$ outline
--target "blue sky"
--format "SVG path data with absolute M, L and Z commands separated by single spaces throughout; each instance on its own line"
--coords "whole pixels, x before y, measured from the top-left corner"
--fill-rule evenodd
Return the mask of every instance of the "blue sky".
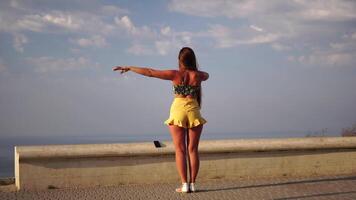
M 203 84 L 203 115 L 209 120 L 204 131 L 208 134 L 234 133 L 238 137 L 249 137 L 249 133 L 283 133 L 287 136 L 301 136 L 327 128 L 329 134 L 337 135 L 344 128 L 356 123 L 356 2 L 339 0 L 309 1 L 298 0 L 290 1 L 232 1 L 195 0 L 149 1 L 81 1 L 77 0 L 49 1 L 28 1 L 6 0 L 0 2 L 0 136 L 63 135 L 122 135 L 169 134 L 163 122 L 167 118 L 172 97 L 171 82 L 146 78 L 130 73 L 120 75 L 111 71 L 114 65 L 132 65 L 168 69 L 177 68 L 177 54 L 182 46 L 191 46 L 195 51 L 201 69 L 210 73 L 210 79 Z

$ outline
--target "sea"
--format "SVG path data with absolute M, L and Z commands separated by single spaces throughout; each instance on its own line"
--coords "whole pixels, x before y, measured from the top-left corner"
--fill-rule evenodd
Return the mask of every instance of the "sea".
M 75 136 L 66 134 L 66 135 L 29 136 L 14 137 L 14 136 L 6 137 L 0 136 L 0 178 L 14 177 L 14 147 L 17 146 L 34 145 L 69 144 L 94 144 L 117 143 L 151 142 L 155 140 L 162 141 L 170 141 L 171 137 L 169 133 L 164 134 L 138 135 L 133 134 L 129 135 L 104 135 L 100 134 L 96 135 L 81 135 Z M 309 136 L 304 132 L 289 132 L 287 135 L 286 132 L 275 132 L 253 133 L 221 133 L 217 134 L 211 133 L 203 133 L 200 140 L 234 139 L 266 138 L 276 138 L 299 137 L 304 137 Z M 328 134 L 322 136 L 338 136 L 338 134 Z

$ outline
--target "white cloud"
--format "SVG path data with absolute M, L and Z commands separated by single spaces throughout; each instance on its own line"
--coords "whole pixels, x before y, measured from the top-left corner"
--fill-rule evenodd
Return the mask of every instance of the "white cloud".
M 176 52 L 176 50 L 181 48 L 183 46 L 191 46 L 192 44 L 192 33 L 188 32 L 177 32 L 169 28 L 165 27 L 161 29 L 161 34 L 157 35 L 153 40 L 146 41 L 148 40 L 138 40 L 134 41 L 127 51 L 129 53 L 136 55 L 166 55 L 172 51 Z
M 355 11 L 356 7 L 355 2 L 344 0 L 330 0 L 316 1 L 302 0 L 286 1 L 282 0 L 270 1 L 248 0 L 237 1 L 233 0 L 218 1 L 212 0 L 172 0 L 169 6 L 170 10 L 190 15 L 208 17 L 223 16 L 231 18 L 241 18 L 260 17 L 267 16 L 272 17 L 281 14 L 289 18 L 309 20 L 320 20 L 333 21 L 355 19 L 356 15 Z
M 208 31 L 209 37 L 213 37 L 216 41 L 216 46 L 219 48 L 226 48 L 233 47 L 239 45 L 253 45 L 260 44 L 269 43 L 273 42 L 277 40 L 281 37 L 281 35 L 274 33 L 262 33 L 258 31 L 254 31 L 252 32 L 247 30 L 251 30 L 252 29 L 243 28 L 237 29 L 235 30 L 225 26 L 217 24 L 214 25 L 211 25 L 209 30 Z
M 306 55 L 300 56 L 293 60 L 292 59 L 289 61 L 294 61 L 296 60 L 301 63 L 304 64 L 311 66 L 330 66 L 335 67 L 346 66 L 350 66 L 353 64 L 354 58 L 356 55 L 355 53 L 344 53 L 324 52 L 314 52 L 314 53 Z
M 75 31 L 79 31 L 83 26 L 83 20 L 79 16 L 75 16 L 70 13 L 66 13 L 58 11 L 52 11 L 50 12 L 40 12 L 36 14 L 32 14 L 20 16 L 16 16 L 15 20 L 9 19 L 4 22 L 8 25 L 6 28 L 7 31 L 22 31 L 45 32 L 49 32 L 53 31 L 53 27 L 57 27 L 59 29 L 55 31 L 69 31 L 67 30 Z
M 193 35 L 188 32 L 179 32 L 175 31 L 169 26 L 165 26 L 155 29 L 145 25 L 141 26 L 137 26 L 128 15 L 120 16 L 116 15 L 129 12 L 114 6 L 102 6 L 98 8 L 99 12 L 90 13 L 85 11 L 71 10 L 67 11 L 53 10 L 38 10 L 34 9 L 33 12 L 16 15 L 13 19 L 7 18 L 4 20 L 0 16 L 0 25 L 4 24 L 6 26 L 1 26 L 0 30 L 10 32 L 21 32 L 28 31 L 45 33 L 68 34 L 75 34 L 78 39 L 70 39 L 69 41 L 82 47 L 104 47 L 108 45 L 107 39 L 112 35 L 118 36 L 122 39 L 127 38 L 131 41 L 131 45 L 126 51 L 135 55 L 151 55 L 156 54 L 161 55 L 165 55 L 178 46 L 186 44 L 191 44 Z M 21 45 L 17 45 L 19 50 Z
M 261 32 L 263 31 L 263 29 L 259 27 L 254 25 L 250 25 L 250 28 L 256 31 Z
M 174 0 L 170 3 L 169 8 L 170 10 L 183 13 L 190 15 L 209 17 L 221 16 L 225 16 L 231 18 L 242 17 L 251 14 L 256 13 L 261 5 L 266 3 L 259 1 L 241 1 L 227 0 L 223 1 L 209 0 Z
M 165 27 L 161 29 L 161 34 L 160 34 L 158 39 L 154 43 L 156 50 L 157 51 L 159 55 L 166 55 L 170 52 L 179 49 L 183 46 L 190 46 L 192 45 L 192 41 L 193 33 L 189 32 L 178 32 L 173 30 L 169 27 Z
M 95 35 L 89 38 L 81 38 L 76 40 L 72 40 L 72 42 L 74 42 L 80 46 L 83 47 L 87 47 L 91 46 L 98 47 L 104 47 L 108 45 L 108 44 L 105 38 L 99 35 Z
M 118 17 L 113 18 L 116 25 L 120 28 L 125 30 L 129 35 L 130 36 L 136 37 L 136 39 L 151 39 L 157 37 L 157 35 L 150 27 L 146 26 L 139 27 L 135 26 L 131 19 L 126 15 L 120 18 Z
M 14 1 L 6 7 L 6 3 L 0 10 L 0 31 L 11 32 L 16 32 L 29 31 L 45 33 L 78 33 L 94 35 L 104 35 L 111 34 L 117 31 L 117 27 L 112 21 L 113 17 L 121 14 L 128 13 L 128 11 L 119 7 L 112 5 L 97 5 L 95 8 L 94 5 L 87 6 L 83 9 L 80 7 L 72 7 L 69 9 L 58 9 L 49 6 L 53 6 L 49 1 L 47 6 L 38 5 L 34 2 L 20 2 Z
M 351 64 L 354 59 L 356 55 L 356 54 L 346 53 L 332 53 L 324 56 L 321 56 L 321 58 L 315 58 L 321 60 L 325 58 L 327 59 L 323 62 L 325 62 L 330 65 L 335 66 L 347 66 Z
M 132 33 L 136 33 L 136 28 L 133 24 L 131 20 L 128 16 L 124 16 L 120 18 L 119 17 L 115 17 L 114 19 L 116 24 L 123 27 L 127 30 Z
M 47 14 L 43 16 L 42 17 L 43 21 L 49 24 L 52 24 L 57 26 L 66 28 L 71 29 L 76 29 L 80 27 L 80 24 L 78 23 L 73 22 L 72 18 L 73 17 L 69 14 L 66 15 L 59 12 L 57 13 L 51 14 Z
M 225 48 L 234 46 L 236 42 L 236 39 L 234 38 L 233 31 L 229 28 L 225 26 L 217 24 L 214 25 L 211 25 L 208 31 L 207 30 L 208 34 L 216 40 L 217 44 L 216 44 L 218 48 Z
M 136 55 L 150 55 L 154 54 L 154 50 L 153 50 L 150 48 L 144 45 L 140 44 L 134 44 L 126 50 L 128 51 L 126 52 Z
M 248 39 L 242 40 L 238 40 L 237 39 L 236 44 L 259 44 L 270 43 L 277 40 L 280 36 L 278 34 L 268 33 L 269 34 L 258 35 Z
M 189 35 L 184 35 L 184 32 L 182 36 L 181 35 L 181 39 L 182 43 L 181 41 L 182 44 L 180 45 L 191 45 L 192 43 L 192 37 L 188 34 Z
M 161 33 L 163 35 L 167 35 L 171 34 L 171 28 L 168 26 L 161 28 L 160 34 Z
M 13 42 L 13 46 L 15 49 L 15 50 L 19 52 L 23 52 L 24 50 L 24 46 L 27 42 L 28 44 L 28 39 L 24 34 L 16 33 L 14 34 L 13 35 L 14 38 Z
M 113 15 L 127 14 L 130 12 L 126 9 L 125 9 L 112 5 L 103 5 L 101 8 L 102 13 L 108 15 L 106 14 Z
M 222 16 L 236 20 L 247 20 L 250 25 L 247 30 L 244 24 L 235 26 L 212 25 L 208 31 L 216 42 L 216 47 L 221 48 L 235 47 L 240 44 L 251 45 L 257 44 L 272 43 L 271 47 L 276 51 L 287 50 L 285 47 L 305 50 L 305 46 L 312 48 L 325 48 L 325 42 L 331 38 L 351 31 L 354 32 L 354 28 L 350 25 L 339 23 L 342 22 L 354 22 L 356 18 L 356 1 L 338 0 L 310 1 L 305 0 L 283 1 L 278 0 L 274 1 L 244 0 L 240 1 L 230 0 L 221 1 L 207 0 L 172 0 L 168 7 L 173 11 L 195 16 L 210 17 Z
M 288 59 L 292 62 L 298 62 L 304 65 L 315 66 L 330 66 L 334 67 L 351 66 L 355 67 L 356 48 L 356 44 L 351 36 L 346 37 L 344 36 L 336 42 L 329 43 L 329 48 L 322 48 L 312 49 L 308 51 L 302 55 L 298 56 L 293 56 L 294 59 Z
M 13 25 L 8 28 L 10 28 L 14 30 L 23 31 L 29 30 L 30 31 L 38 32 L 42 32 L 45 26 L 41 16 L 39 15 L 26 15 L 16 21 L 15 21 Z
M 337 21 L 350 20 L 356 18 L 356 11 L 355 13 L 356 6 L 355 2 L 343 0 L 333 0 L 313 1 L 301 0 L 297 0 L 293 3 L 301 7 L 296 13 L 297 16 L 307 20 L 314 20 Z
M 336 28 L 330 28 L 337 23 L 356 19 L 354 12 L 356 3 L 342 0 L 308 1 L 299 0 L 291 1 L 272 1 L 244 0 L 240 1 L 228 0 L 223 1 L 207 0 L 172 0 L 169 6 L 169 10 L 190 15 L 209 17 L 223 16 L 228 18 L 228 25 L 217 24 L 209 25 L 206 30 L 195 30 L 191 32 L 174 30 L 174 27 L 163 25 L 150 25 L 140 24 L 140 20 L 135 23 L 129 15 L 129 11 L 113 5 L 99 5 L 90 9 L 85 8 L 63 9 L 40 9 L 33 6 L 29 9 L 25 8 L 33 3 L 12 1 L 10 8 L 17 13 L 12 15 L 10 11 L 5 14 L 0 14 L 0 31 L 15 32 L 19 33 L 27 31 L 51 33 L 70 34 L 69 38 L 76 38 L 69 41 L 82 47 L 106 47 L 113 36 L 128 40 L 130 44 L 126 52 L 136 55 L 165 55 L 185 45 L 194 45 L 194 42 L 198 41 L 205 45 L 211 45 L 209 41 L 215 41 L 214 48 L 231 48 L 241 45 L 250 45 L 269 44 L 272 50 L 293 52 L 295 50 L 312 51 L 312 48 L 321 49 L 327 46 L 333 48 L 341 45 L 340 41 L 331 41 L 333 34 L 343 34 L 350 38 L 356 38 L 356 32 L 349 27 L 346 32 Z M 17 49 L 21 49 L 26 42 L 20 42 Z M 248 23 L 234 23 L 240 20 Z M 345 52 L 333 52 L 342 55 Z
M 192 44 L 192 39 L 193 33 L 189 32 L 181 32 L 173 30 L 170 26 L 164 26 L 156 30 L 147 26 L 142 26 L 140 27 L 136 26 L 128 16 L 124 16 L 120 18 L 118 17 L 114 17 L 115 24 L 125 30 L 128 36 L 132 40 L 132 44 L 127 50 L 127 52 L 136 55 L 166 55 L 170 52 L 185 45 L 189 45 Z
M 290 50 L 291 48 L 291 47 L 278 43 L 272 43 L 271 45 L 272 49 L 276 50 L 277 51 L 281 51 Z
M 166 55 L 174 44 L 170 41 L 166 40 L 162 40 L 160 41 L 156 41 L 155 44 L 157 50 L 160 55 Z
M 99 63 L 95 63 L 91 62 L 87 57 L 69 58 L 62 59 L 51 57 L 28 57 L 30 58 L 26 58 L 26 60 L 30 65 L 34 66 L 34 70 L 39 73 L 46 73 L 56 71 L 66 71 L 79 70 L 88 68 L 97 67 Z

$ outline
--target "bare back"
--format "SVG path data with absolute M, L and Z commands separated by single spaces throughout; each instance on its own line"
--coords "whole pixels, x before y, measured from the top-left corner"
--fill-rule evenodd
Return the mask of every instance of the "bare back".
M 198 91 L 202 90 L 200 89 L 201 83 L 202 81 L 207 80 L 208 76 L 208 73 L 200 71 L 184 70 L 178 70 L 180 71 L 176 71 L 176 74 L 173 80 L 172 80 L 174 88 L 175 93 L 175 97 L 182 97 L 195 98 L 197 94 Z M 185 92 L 181 93 L 182 89 L 183 88 L 180 88 L 185 86 L 192 86 L 193 88 L 188 89 L 188 92 L 189 90 L 191 94 L 184 94 L 187 90 L 183 89 Z
M 200 86 L 202 81 L 204 81 L 208 78 L 205 78 L 207 73 L 206 72 L 198 71 L 194 71 L 188 70 L 180 71 L 180 70 L 175 72 L 177 73 L 172 81 L 173 85 L 177 85 L 182 84 L 196 86 Z

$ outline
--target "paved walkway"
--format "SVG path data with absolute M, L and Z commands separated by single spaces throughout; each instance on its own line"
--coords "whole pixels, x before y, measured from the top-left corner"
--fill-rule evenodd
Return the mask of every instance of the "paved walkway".
M 326 199 L 345 200 L 356 200 L 356 174 L 351 176 L 340 176 L 313 178 L 286 178 L 262 180 L 226 181 L 215 181 L 200 183 L 200 191 L 195 193 L 183 194 L 175 193 L 174 190 L 177 184 L 155 184 L 133 185 L 125 185 L 106 187 L 97 187 L 81 189 L 55 189 L 38 192 L 31 192 L 27 191 L 15 192 L 13 185 L 7 186 L 0 186 L 0 200 L 12 199 L 27 200 L 33 199 L 37 200 L 46 199 L 63 200 L 61 199 L 76 200 L 83 200 L 128 199 L 136 200 L 139 199 L 152 200 L 160 199 L 164 200 L 173 199 L 200 199 L 204 200 L 215 199 L 229 199 L 252 200 L 256 199 L 293 200 L 300 199 L 305 200 L 318 199 L 322 200 Z

